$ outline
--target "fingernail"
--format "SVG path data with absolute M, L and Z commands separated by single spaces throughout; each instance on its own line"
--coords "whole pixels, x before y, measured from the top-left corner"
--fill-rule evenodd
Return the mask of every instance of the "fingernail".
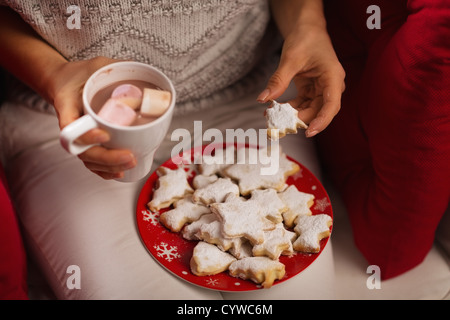
M 269 89 L 266 89 L 262 91 L 257 98 L 257 101 L 260 102 L 266 102 L 266 100 L 270 93 Z
M 305 133 L 306 137 L 310 138 L 311 137 L 315 136 L 318 132 L 318 130 L 311 130 L 307 129 Z

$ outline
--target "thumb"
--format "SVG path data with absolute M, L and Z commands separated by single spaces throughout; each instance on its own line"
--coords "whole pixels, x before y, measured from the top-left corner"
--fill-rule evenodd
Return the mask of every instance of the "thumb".
M 258 102 L 264 103 L 273 99 L 276 99 L 284 93 L 287 89 L 294 75 L 290 70 L 287 65 L 281 62 L 276 71 L 272 75 L 269 80 L 265 89 L 261 92 L 257 98 Z
M 55 102 L 55 108 L 58 114 L 59 124 L 61 130 L 82 116 L 82 104 L 76 95 L 70 96 L 72 95 L 61 95 L 65 98 L 61 98 L 59 101 Z M 107 142 L 110 138 L 109 134 L 105 131 L 98 128 L 96 128 L 89 131 L 78 138 L 77 141 L 82 144 L 95 144 Z
M 62 129 L 69 124 L 79 118 L 82 114 L 81 109 L 82 111 L 82 105 L 79 97 L 75 95 L 65 94 L 61 94 L 54 102 L 54 107 L 57 113 L 60 127 Z

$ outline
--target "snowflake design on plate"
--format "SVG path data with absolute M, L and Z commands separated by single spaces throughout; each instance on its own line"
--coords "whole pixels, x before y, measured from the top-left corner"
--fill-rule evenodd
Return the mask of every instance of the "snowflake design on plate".
M 322 212 L 329 206 L 330 206 L 330 204 L 327 198 L 325 197 L 321 199 L 318 199 L 315 203 L 314 209 L 318 210 Z
M 143 216 L 143 221 L 149 222 L 153 225 L 156 226 L 159 222 L 159 217 L 160 213 L 158 211 L 154 212 L 151 211 L 147 209 L 148 210 L 142 210 L 141 212 Z
M 175 246 L 169 246 L 166 242 L 162 242 L 158 245 L 154 245 L 153 247 L 157 252 L 157 256 L 163 258 L 167 261 L 170 262 L 174 259 L 176 258 L 180 258 L 182 256 L 177 252 L 178 248 Z
M 208 285 L 215 286 L 219 284 L 219 281 L 217 279 L 209 278 L 210 279 L 206 280 L 206 282 Z
M 300 170 L 299 170 L 294 174 L 289 177 L 293 178 L 295 180 L 302 179 L 303 177 L 303 171 L 301 167 Z

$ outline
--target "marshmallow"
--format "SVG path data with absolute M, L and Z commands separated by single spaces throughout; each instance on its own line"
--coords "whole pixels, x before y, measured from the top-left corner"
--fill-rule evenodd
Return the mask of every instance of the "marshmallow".
M 116 87 L 112 93 L 111 98 L 118 100 L 126 104 L 130 107 L 134 109 L 136 109 L 141 105 L 142 99 L 142 91 L 137 87 L 133 85 L 129 84 L 124 84 Z
M 144 116 L 157 117 L 162 115 L 169 107 L 171 100 L 171 93 L 167 91 L 154 89 L 145 88 L 143 93 L 143 97 L 140 111 Z
M 131 125 L 135 120 L 137 115 L 135 111 L 130 107 L 126 104 L 118 100 L 114 99 L 108 99 L 101 109 L 98 113 L 98 116 L 107 121 L 113 124 L 125 126 Z

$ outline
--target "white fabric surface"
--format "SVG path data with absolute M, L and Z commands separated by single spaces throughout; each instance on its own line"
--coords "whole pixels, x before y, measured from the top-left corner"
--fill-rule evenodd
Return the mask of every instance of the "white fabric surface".
M 138 195 L 144 180 L 136 183 L 124 183 L 103 180 L 87 170 L 79 159 L 66 153 L 59 144 L 57 122 L 53 116 L 37 112 L 17 105 L 5 104 L 0 110 L 0 134 L 3 156 L 13 194 L 24 229 L 27 245 L 42 270 L 57 298 L 62 299 L 261 299 L 330 299 L 334 297 L 334 269 L 331 241 L 318 259 L 302 273 L 284 283 L 267 290 L 245 293 L 222 293 L 197 287 L 177 278 L 160 266 L 147 251 L 140 239 L 135 220 L 135 208 Z M 175 142 L 169 141 L 172 130 L 181 127 L 192 129 L 194 120 L 203 120 L 203 131 L 209 127 L 221 129 L 232 128 L 265 128 L 265 121 L 263 115 L 264 107 L 255 102 L 256 92 L 246 98 L 231 104 L 188 115 L 174 119 L 166 141 L 158 151 L 155 157 L 154 168 L 170 157 L 170 152 Z M 309 168 L 317 177 L 321 176 L 312 141 L 307 140 L 302 133 L 281 139 L 283 150 Z M 66 284 L 68 277 L 67 268 L 70 264 L 79 266 L 81 273 L 81 289 L 69 289 Z
M 333 206 L 334 219 L 333 232 L 333 253 L 335 269 L 335 285 L 337 298 L 347 300 L 433 300 L 450 299 L 450 257 L 437 241 L 421 264 L 409 271 L 397 277 L 381 282 L 379 288 L 368 288 L 367 281 L 373 272 L 367 271 L 369 264 L 355 246 L 353 240 L 350 222 L 342 200 L 332 185 L 325 181 L 324 185 L 328 192 Z M 448 228 L 449 224 L 440 226 Z

